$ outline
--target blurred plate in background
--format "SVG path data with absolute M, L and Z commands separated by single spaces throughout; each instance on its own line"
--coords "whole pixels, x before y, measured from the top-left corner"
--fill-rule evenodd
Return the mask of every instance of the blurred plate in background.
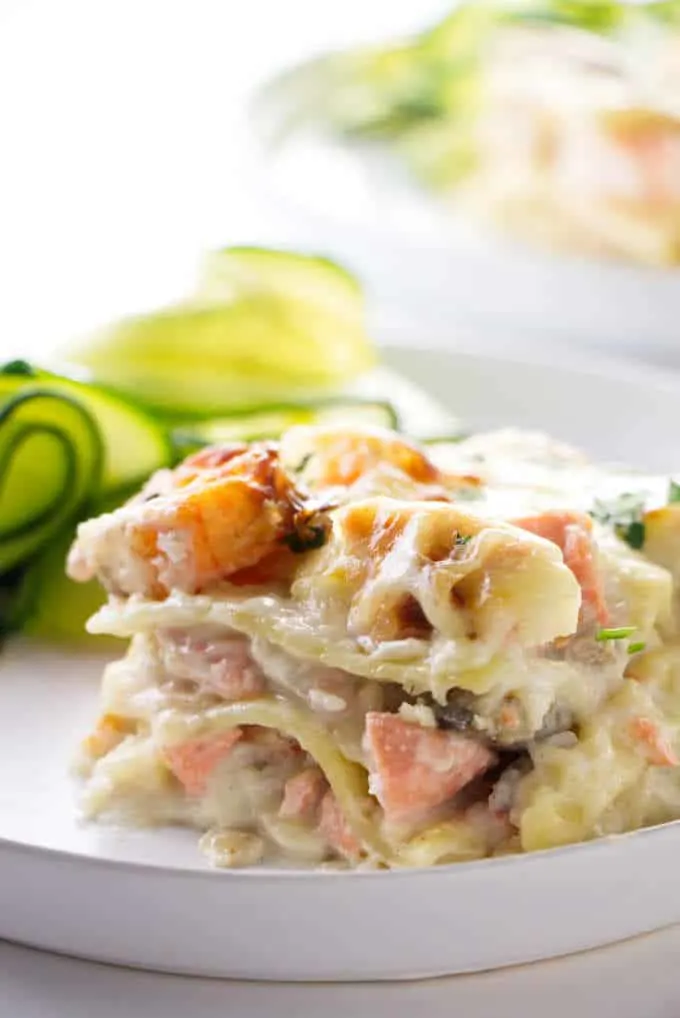
M 263 139 L 270 103 L 276 101 L 276 88 L 269 83 L 256 92 L 251 107 L 253 114 L 252 161 L 259 186 L 279 213 L 286 216 L 300 242 L 320 246 L 352 265 L 366 280 L 380 303 L 396 303 L 408 317 L 425 322 L 451 321 L 544 344 L 594 346 L 663 363 L 680 362 L 680 269 L 641 267 L 612 260 L 553 254 L 497 237 L 456 217 L 449 204 L 418 189 L 389 159 L 373 159 L 321 135 L 296 135 L 279 148 L 269 149 Z
M 0 194 L 0 270 L 4 283 L 0 314 L 2 353 L 44 356 L 54 345 L 118 315 L 149 308 L 181 294 L 203 249 L 236 242 L 308 248 L 336 255 L 365 280 L 377 319 L 408 320 L 436 331 L 444 324 L 449 344 L 456 328 L 473 330 L 478 346 L 594 346 L 667 363 L 680 363 L 680 273 L 543 254 L 457 226 L 449 209 L 422 194 L 388 163 L 367 162 L 321 138 L 302 139 L 276 154 L 262 149 L 259 120 L 250 118 L 254 85 L 308 55 L 408 31 L 442 14 L 447 0 L 399 0 L 385 8 L 351 0 L 329 11 L 307 0 L 291 0 L 282 8 L 257 0 L 238 13 L 216 0 L 163 4 L 158 1 L 88 4 L 83 0 L 64 0 L 57 8 L 37 1 L 17 8 L 0 41 L 0 84 L 15 100 L 0 109 L 0 128 L 6 153 Z M 154 75 L 149 75 L 149 52 L 154 54 Z

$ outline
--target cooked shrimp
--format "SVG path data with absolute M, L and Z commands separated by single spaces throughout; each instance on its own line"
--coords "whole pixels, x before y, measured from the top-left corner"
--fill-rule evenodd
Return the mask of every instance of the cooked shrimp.
M 173 472 L 164 471 L 151 480 L 142 493 L 122 508 L 80 525 L 77 538 L 69 556 L 67 570 L 72 579 L 87 580 L 96 575 L 107 589 L 118 594 L 140 593 L 160 600 L 174 588 L 193 594 L 228 577 L 238 581 L 240 573 L 274 560 L 277 572 L 281 564 L 275 553 L 286 553 L 285 540 L 298 537 L 295 551 L 304 550 L 311 530 L 323 539 L 325 519 L 315 524 L 314 508 L 306 509 L 304 498 L 281 468 L 277 448 L 269 443 L 208 449 L 186 460 Z
M 316 484 L 322 487 L 340 485 L 349 486 L 371 469 L 388 463 L 416 481 L 429 483 L 439 479 L 440 473 L 433 463 L 415 445 L 392 433 L 337 431 L 318 431 L 314 444 L 314 459 L 312 475 Z
M 296 428 L 283 437 L 281 449 L 275 443 L 235 444 L 201 450 L 173 470 L 159 471 L 136 497 L 121 508 L 80 525 L 67 562 L 68 575 L 82 582 L 96 576 L 107 589 L 117 595 L 139 594 L 161 600 L 173 589 L 194 594 L 227 579 L 234 584 L 258 584 L 288 579 L 296 568 L 296 555 L 323 545 L 330 528 L 327 502 L 342 502 L 342 491 L 364 477 L 369 481 L 374 470 L 387 471 L 393 483 L 407 486 L 407 497 L 442 500 L 455 499 L 457 489 L 479 485 L 478 478 L 445 476 L 416 445 L 391 432 Z M 307 466 L 295 460 L 300 438 Z
M 385 429 L 324 428 L 301 426 L 289 430 L 282 440 L 282 458 L 289 468 L 300 475 L 313 490 L 329 489 L 342 501 L 342 489 L 348 489 L 360 483 L 365 487 L 374 474 L 378 478 L 380 490 L 397 485 L 413 491 L 413 498 L 447 500 L 454 497 L 458 488 L 477 488 L 482 483 L 478 477 L 471 475 L 453 475 L 440 470 L 423 449 L 403 436 Z

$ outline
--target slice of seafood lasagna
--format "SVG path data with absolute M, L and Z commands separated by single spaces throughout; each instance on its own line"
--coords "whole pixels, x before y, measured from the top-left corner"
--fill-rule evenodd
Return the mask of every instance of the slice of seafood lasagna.
M 216 865 L 235 866 L 278 859 L 346 866 L 421 866 L 562 844 L 680 816 L 676 750 L 680 717 L 680 653 L 674 649 L 674 565 L 680 545 L 677 509 L 650 489 L 651 509 L 628 523 L 602 509 L 607 490 L 639 482 L 601 473 L 576 452 L 536 435 L 504 432 L 421 448 L 390 431 L 300 427 L 286 432 L 280 442 L 208 448 L 156 476 L 125 506 L 81 525 L 69 558 L 68 573 L 78 581 L 97 577 L 110 595 L 89 629 L 130 638 L 128 653 L 104 671 L 99 721 L 81 747 L 85 815 L 136 824 L 183 824 L 202 831 L 201 845 Z M 646 534 L 644 547 L 625 530 L 637 522 Z

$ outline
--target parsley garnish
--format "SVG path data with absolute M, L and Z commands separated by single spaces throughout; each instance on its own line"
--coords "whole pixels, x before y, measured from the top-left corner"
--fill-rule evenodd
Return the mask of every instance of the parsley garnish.
M 647 644 L 643 641 L 638 642 L 630 643 L 627 649 L 628 654 L 632 654 L 637 653 L 644 650 Z
M 645 495 L 638 493 L 625 493 L 610 501 L 596 500 L 590 514 L 596 521 L 612 527 L 617 535 L 637 551 L 643 547 L 645 539 L 645 525 L 642 518 L 645 507 Z M 680 485 L 677 493 L 680 498 Z
M 636 627 L 632 626 L 627 627 L 607 628 L 600 629 L 595 635 L 595 639 L 600 642 L 615 640 L 624 639 L 632 635 L 635 631 Z
M 669 483 L 668 494 L 667 498 L 669 504 L 680 502 L 680 484 L 671 479 Z
M 635 550 L 639 550 L 643 547 L 645 539 L 645 524 L 641 521 L 634 521 L 628 525 L 619 525 L 615 527 L 617 533 L 629 546 Z
M 293 467 L 293 473 L 299 474 L 303 472 L 309 463 L 313 456 L 313 453 L 309 452 L 311 453 L 306 454 L 298 464 Z
M 462 501 L 476 501 L 481 499 L 484 497 L 484 493 L 481 487 L 471 485 L 469 486 L 463 486 L 455 490 L 455 499 Z
M 295 530 L 283 538 L 284 542 L 293 553 L 300 554 L 312 550 L 320 549 L 326 542 L 328 537 L 328 528 L 324 526 L 307 526 L 303 529 Z

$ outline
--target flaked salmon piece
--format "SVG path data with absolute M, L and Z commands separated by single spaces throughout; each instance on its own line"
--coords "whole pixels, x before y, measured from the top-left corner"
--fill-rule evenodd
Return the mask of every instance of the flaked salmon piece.
M 630 196 L 652 207 L 664 206 L 680 199 L 680 131 L 676 120 L 663 114 L 656 114 L 646 111 L 621 111 L 609 115 L 607 126 L 614 151 L 629 172 L 625 178 L 634 185 Z
M 390 713 L 367 713 L 364 743 L 370 762 L 370 787 L 383 808 L 387 820 L 399 822 L 415 821 L 454 797 L 461 789 L 495 762 L 495 754 L 482 744 L 459 733 L 427 728 Z
M 195 636 L 191 630 L 167 630 L 158 634 L 157 643 L 160 658 L 165 669 L 171 676 L 194 681 L 202 691 L 213 693 L 228 701 L 251 699 L 261 695 L 266 688 L 265 675 L 250 655 L 250 642 L 243 638 L 208 639 Z
M 224 653 L 218 659 L 211 662 L 209 679 L 206 684 L 208 689 L 229 701 L 252 699 L 262 694 L 266 687 L 266 681 L 263 673 L 251 658 L 248 645 L 245 641 L 231 641 L 228 645 L 225 641 Z
M 631 720 L 629 727 L 630 734 L 634 740 L 640 743 L 650 763 L 656 766 L 673 767 L 677 766 L 680 762 L 676 754 L 655 723 L 648 718 L 636 717 Z
M 233 575 L 243 574 L 272 556 L 280 570 L 281 560 L 274 555 L 301 525 L 309 529 L 309 513 L 305 509 L 305 500 L 279 465 L 277 446 L 261 442 L 250 447 L 232 446 L 205 450 L 181 464 L 175 471 L 161 471 L 137 497 L 117 510 L 81 524 L 67 562 L 67 573 L 75 580 L 86 581 L 96 575 L 107 589 L 117 594 L 141 594 L 162 600 L 172 588 L 193 594 Z
M 210 662 L 210 673 L 205 683 L 205 688 L 227 700 L 238 700 L 251 699 L 260 695 L 265 691 L 267 684 L 263 671 L 251 660 L 246 642 L 232 640 L 233 645 L 225 644 L 225 654 L 216 661 Z
M 363 847 L 353 833 L 332 790 L 328 790 L 324 796 L 321 804 L 320 819 L 318 829 L 333 850 L 345 858 L 355 859 L 360 856 Z
M 164 748 L 163 754 L 169 768 L 182 784 L 187 794 L 193 796 L 203 795 L 207 788 L 208 781 L 216 766 L 229 755 L 235 745 L 241 738 L 243 733 L 239 727 L 215 735 L 199 737 Z
M 610 620 L 605 598 L 603 580 L 597 566 L 597 550 L 592 534 L 592 521 L 588 515 L 574 511 L 549 510 L 535 516 L 512 520 L 514 525 L 552 542 L 561 549 L 565 563 L 572 572 L 581 587 L 583 604 L 581 615 L 585 606 L 591 609 L 597 621 L 604 626 Z
M 286 781 L 283 798 L 279 813 L 282 818 L 289 819 L 307 819 L 313 817 L 318 810 L 328 786 L 325 778 L 321 770 L 315 767 L 310 767 L 293 776 Z

